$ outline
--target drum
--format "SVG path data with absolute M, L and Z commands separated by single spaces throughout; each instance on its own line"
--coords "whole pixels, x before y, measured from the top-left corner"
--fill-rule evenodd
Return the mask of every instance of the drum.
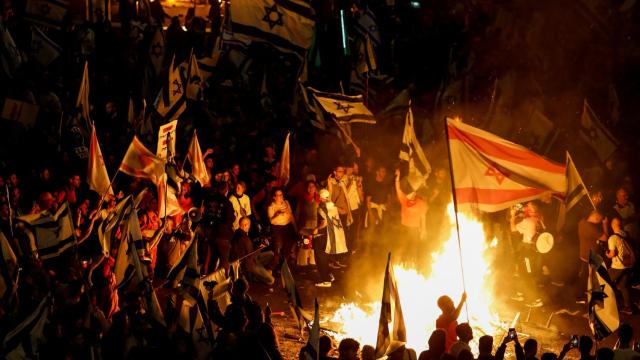
M 547 253 L 553 248 L 554 242 L 554 238 L 552 234 L 547 232 L 542 232 L 538 237 L 536 241 L 536 247 L 538 251 L 539 252 L 543 254 Z

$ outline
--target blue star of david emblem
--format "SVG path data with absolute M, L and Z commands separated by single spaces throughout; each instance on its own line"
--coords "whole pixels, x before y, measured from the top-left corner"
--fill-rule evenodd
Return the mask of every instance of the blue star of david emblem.
M 340 110 L 344 111 L 345 114 L 348 114 L 351 108 L 353 108 L 353 106 L 349 104 L 343 105 L 343 104 L 339 102 L 335 102 L 333 103 L 337 106 L 337 110 L 340 111 Z
M 277 7 L 275 3 L 270 7 L 264 6 L 266 13 L 262 20 L 268 23 L 271 31 L 276 25 L 284 26 L 283 25 L 283 13 L 279 12 Z M 275 14 L 275 18 L 274 20 L 274 16 Z

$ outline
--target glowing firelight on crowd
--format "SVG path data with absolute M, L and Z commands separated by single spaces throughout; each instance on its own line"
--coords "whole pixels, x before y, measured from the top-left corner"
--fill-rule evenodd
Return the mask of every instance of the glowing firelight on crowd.
M 453 206 L 450 204 L 448 213 L 451 220 L 450 236 L 439 251 L 432 254 L 431 271 L 421 271 L 401 265 L 394 265 L 395 276 L 398 285 L 407 333 L 407 347 L 415 349 L 418 353 L 426 349 L 429 336 L 434 329 L 436 320 L 440 313 L 437 303 L 437 298 L 442 295 L 449 295 L 456 304 L 460 300 L 463 290 L 458 244 L 453 216 Z M 474 330 L 474 341 L 484 334 L 497 334 L 504 329 L 496 313 L 492 312 L 493 294 L 490 278 L 490 256 L 481 223 L 459 212 L 461 238 L 462 256 L 468 300 L 458 320 L 459 323 L 467 321 L 467 308 L 469 321 Z M 338 308 L 328 322 L 340 326 L 338 338 L 351 337 L 362 343 L 375 346 L 380 312 L 380 304 L 378 300 L 368 304 L 358 304 L 352 303 L 344 304 Z M 381 294 L 382 288 L 374 290 Z

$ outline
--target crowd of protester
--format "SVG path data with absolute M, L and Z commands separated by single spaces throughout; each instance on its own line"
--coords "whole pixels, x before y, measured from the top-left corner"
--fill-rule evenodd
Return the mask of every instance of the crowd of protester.
M 307 113 L 291 106 L 301 100 L 295 94 L 299 60 L 260 43 L 242 51 L 228 49 L 204 87 L 202 101 L 189 101 L 179 123 L 176 162 L 182 162 L 191 132 L 196 128 L 205 150 L 205 164 L 210 181 L 202 184 L 185 177 L 177 197 L 183 214 L 165 217 L 160 212 L 155 186 L 139 179 L 119 174 L 113 184 L 116 193 L 102 201 L 101 195 L 89 190 L 85 182 L 90 129 L 74 107 L 83 67 L 88 60 L 90 75 L 91 119 L 97 130 L 108 173 L 114 175 L 133 135 L 140 137 L 150 148 L 155 148 L 155 121 L 130 118 L 125 110 L 131 98 L 137 114 L 145 101 L 149 112 L 174 55 L 176 65 L 187 59 L 191 50 L 199 58 L 212 53 L 222 15 L 213 0 L 209 19 L 173 17 L 167 29 L 163 71 L 151 74 L 148 57 L 150 43 L 157 25 L 148 24 L 121 1 L 119 28 L 108 21 L 76 24 L 67 19 L 60 29 L 49 29 L 46 34 L 63 48 L 61 56 L 47 67 L 26 56 L 20 67 L 1 74 L 0 95 L 40 106 L 34 127 L 0 119 L 0 228 L 15 259 L 3 248 L 2 277 L 5 291 L 0 303 L 0 336 L 5 339 L 0 348 L 3 357 L 22 345 L 28 357 L 37 349 L 42 358 L 80 359 L 189 358 L 280 359 L 282 351 L 268 311 L 249 295 L 252 282 L 274 286 L 286 261 L 292 269 L 315 264 L 315 285 L 319 288 L 331 287 L 340 269 L 349 268 L 354 258 L 380 251 L 380 233 L 400 233 L 406 244 L 396 249 L 401 260 L 423 266 L 428 253 L 440 247 L 450 194 L 446 163 L 432 153 L 433 170 L 425 185 L 417 190 L 405 177 L 395 155 L 372 142 L 355 151 L 332 133 L 319 133 L 309 122 Z M 631 172 L 622 161 L 612 159 L 604 166 L 598 189 L 589 191 L 596 210 L 569 214 L 565 226 L 556 228 L 559 203 L 554 199 L 544 199 L 495 214 L 482 214 L 489 242 L 495 235 L 523 282 L 514 299 L 542 307 L 538 286 L 567 286 L 575 276 L 586 282 L 590 249 L 603 256 L 620 291 L 622 313 L 636 312 L 630 287 L 638 282 L 633 271 L 638 263 L 625 257 L 638 247 L 638 216 L 633 204 L 638 197 Z M 496 41 L 500 32 L 488 26 L 496 15 L 488 4 L 427 4 L 423 17 L 417 18 L 410 5 L 400 1 L 395 8 L 374 0 L 367 4 L 376 12 L 384 41 L 379 52 L 381 67 L 396 77 L 396 88 L 408 87 L 415 96 L 433 92 L 455 72 L 467 73 L 473 65 L 481 35 L 490 33 Z M 174 288 L 160 301 L 164 316 L 161 322 L 148 307 L 150 289 L 166 288 L 166 277 L 187 251 L 191 240 L 198 241 L 199 276 L 223 269 L 227 276 L 239 259 L 241 277 L 230 286 L 230 300 L 223 311 L 210 286 L 205 314 L 216 335 L 205 353 L 201 345 L 210 337 L 179 324 L 181 295 Z M 511 341 L 517 360 L 537 360 L 537 343 L 530 338 L 521 347 L 518 337 L 505 339 L 494 354 L 492 337 L 479 338 L 479 354 L 472 354 L 469 342 L 474 338 L 469 324 L 456 324 L 461 305 L 445 299 L 438 303 L 445 317 L 428 340 L 428 350 L 418 355 L 401 347 L 390 359 L 502 359 Z M 118 246 L 124 231 L 116 235 L 109 254 L 104 254 L 97 228 L 127 195 L 141 196 L 136 210 L 145 245 L 140 257 L 150 278 L 134 286 L 117 287 L 115 270 Z M 339 42 L 331 40 L 338 31 L 337 9 L 365 8 L 367 2 L 314 2 L 323 64 L 309 67 L 309 82 L 323 90 L 338 91 L 340 82 L 349 85 L 352 59 L 344 58 Z M 71 208 L 76 245 L 49 260 L 38 259 L 18 218 L 55 212 L 66 204 Z M 594 356 L 590 337 L 579 338 L 580 359 L 626 360 L 634 358 L 631 327 L 622 325 L 618 349 L 599 348 Z M 2 2 L 2 25 L 11 31 L 18 48 L 30 48 L 30 26 L 17 2 Z M 29 332 L 7 337 L 48 298 L 49 315 L 36 344 Z M 373 343 L 362 346 L 352 339 L 343 339 L 337 347 L 338 359 L 374 359 Z M 292 131 L 291 172 L 288 183 L 280 175 L 281 145 L 288 131 Z M 540 254 L 531 246 L 541 229 L 554 234 L 557 244 L 550 254 Z M 425 60 L 411 55 L 415 41 L 427 41 L 434 53 Z M 320 359 L 329 359 L 334 345 L 327 335 L 320 338 Z M 560 354 L 542 353 L 543 360 L 562 359 L 574 346 L 567 344 Z M 575 269 L 555 261 L 570 253 Z M 399 92 L 379 89 L 379 99 L 391 98 Z M 488 76 L 472 86 L 471 92 L 490 83 Z M 372 110 L 382 109 L 385 105 L 370 97 Z M 422 138 L 436 141 L 438 132 L 424 132 Z M 389 123 L 378 128 L 382 134 L 396 125 Z M 481 90 L 469 102 L 484 100 Z M 368 129 L 354 129 L 354 135 L 367 134 Z M 418 22 L 428 31 L 415 31 Z M 438 128 L 425 122 L 424 129 Z M 585 286 L 574 289 L 582 295 Z M 261 89 L 265 77 L 267 92 Z

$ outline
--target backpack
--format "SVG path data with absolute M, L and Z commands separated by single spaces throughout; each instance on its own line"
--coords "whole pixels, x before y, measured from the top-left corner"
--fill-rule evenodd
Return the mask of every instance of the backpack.
M 616 233 L 615 235 L 619 237 L 622 241 L 621 240 L 622 246 L 622 251 L 618 255 L 618 257 L 622 263 L 626 268 L 630 268 L 634 266 L 636 261 L 634 250 L 630 243 L 629 244 L 629 239 L 621 234 Z

